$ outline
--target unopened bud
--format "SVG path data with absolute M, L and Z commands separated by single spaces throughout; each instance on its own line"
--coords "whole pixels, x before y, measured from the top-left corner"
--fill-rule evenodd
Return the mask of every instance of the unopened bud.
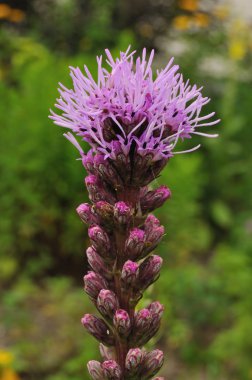
M 145 345 L 158 331 L 160 327 L 161 322 L 161 318 L 163 314 L 164 310 L 164 306 L 162 305 L 157 301 L 158 302 L 152 302 L 147 308 L 149 311 L 151 315 L 151 321 L 148 330 L 146 334 L 142 334 L 139 338 L 137 342 L 139 346 Z
M 107 288 L 107 284 L 104 278 L 100 275 L 92 271 L 91 271 L 86 275 L 84 277 L 84 289 L 89 296 L 94 300 L 96 300 L 98 296 L 98 295 L 102 289 L 106 289 Z
M 127 289 L 134 286 L 138 277 L 138 275 L 139 265 L 136 263 L 132 261 L 128 260 L 129 261 L 126 261 L 122 269 L 121 276 L 121 282 L 123 289 Z
M 145 289 L 154 282 L 156 281 L 159 276 L 161 267 L 163 262 L 162 258 L 156 255 L 152 255 L 143 261 L 139 268 L 139 276 L 138 283 L 139 289 L 143 290 Z
M 101 355 L 103 360 L 114 360 L 116 355 L 115 354 L 115 348 L 113 347 L 107 347 L 101 343 L 100 343 L 99 347 L 100 353 Z
M 103 220 L 101 221 L 107 222 L 112 220 L 112 218 L 114 210 L 113 206 L 109 203 L 105 201 L 99 201 L 94 204 L 93 209 L 98 216 Z
M 111 279 L 113 277 L 112 273 L 111 273 L 101 257 L 97 253 L 95 249 L 92 246 L 87 249 L 86 253 L 89 265 L 90 265 L 93 270 L 99 274 L 107 279 Z
M 115 221 L 123 225 L 129 223 L 131 216 L 131 209 L 129 205 L 122 201 L 118 202 L 114 205 L 114 215 Z
M 110 255 L 110 251 L 111 247 L 110 240 L 108 234 L 101 227 L 97 225 L 98 226 L 93 226 L 88 229 L 88 234 L 91 241 L 98 254 L 99 254 L 103 257 L 107 257 Z
M 144 231 L 138 228 L 133 228 L 130 232 L 128 237 L 125 243 L 125 253 L 128 258 L 134 259 L 138 258 L 141 254 L 143 250 L 145 242 L 145 235 Z
M 154 227 L 158 227 L 160 226 L 160 222 L 158 218 L 156 218 L 153 214 L 149 214 L 146 219 L 144 223 L 144 229 L 147 236 L 148 236 L 150 232 L 151 232 Z
M 129 334 L 130 333 L 131 325 L 130 318 L 128 314 L 125 310 L 120 309 L 118 310 L 117 310 L 114 316 L 113 322 L 116 329 L 118 333 L 122 336 L 126 338 Z
M 146 195 L 141 198 L 140 202 L 141 208 L 143 213 L 146 213 L 156 209 L 157 208 L 161 207 L 168 198 L 170 198 L 171 194 L 170 190 L 165 186 L 160 186 L 159 188 L 148 192 Z
M 80 205 L 79 205 L 76 210 L 80 217 L 83 222 L 89 225 L 96 222 L 96 219 L 94 215 L 92 214 L 91 205 L 87 204 L 89 203 L 84 203 Z
M 101 365 L 101 363 L 95 360 L 90 360 L 87 365 L 88 371 L 93 380 L 103 380 L 103 373 Z
M 119 365 L 116 361 L 112 360 L 109 360 L 102 363 L 102 366 L 104 377 L 105 375 L 104 379 L 109 380 L 121 380 L 122 376 L 122 371 Z
M 144 356 L 144 355 L 143 351 L 139 348 L 133 348 L 128 351 L 125 362 L 125 366 L 127 377 L 128 378 L 129 377 L 130 378 L 139 374 L 141 369 L 141 364 L 143 360 Z
M 81 321 L 84 326 L 90 334 L 96 338 L 96 339 L 104 344 L 109 346 L 114 344 L 114 338 L 112 332 L 103 320 L 95 316 L 90 314 L 86 314 L 82 319 Z
M 88 172 L 93 174 L 95 172 L 94 167 L 94 156 L 93 156 L 91 151 L 89 151 L 82 159 L 82 163 L 85 168 Z
M 153 376 L 159 371 L 163 364 L 164 360 L 164 356 L 162 351 L 157 349 L 150 352 L 146 354 L 144 359 L 143 362 L 142 368 L 141 375 L 145 379 L 149 379 Z
M 89 195 L 90 200 L 93 202 L 97 202 L 102 200 L 106 200 L 106 195 L 104 192 L 104 190 L 98 177 L 92 174 L 85 178 L 85 182 Z
M 104 158 L 104 155 L 100 154 L 96 154 L 94 158 L 94 162 L 95 168 L 98 172 L 101 177 L 102 178 L 108 182 L 114 187 L 117 188 L 121 186 L 122 186 L 122 181 L 114 167 L 113 167 L 109 161 Z
M 115 313 L 119 306 L 119 304 L 116 296 L 115 293 L 109 290 L 102 289 L 99 294 L 97 300 L 97 307 L 103 316 L 112 319 Z
M 140 258 L 144 258 L 145 257 L 156 248 L 159 242 L 161 241 L 165 231 L 164 228 L 164 226 L 154 226 L 151 231 L 150 230 L 148 234 L 146 237 L 146 241 L 144 250 L 143 250 L 141 255 Z

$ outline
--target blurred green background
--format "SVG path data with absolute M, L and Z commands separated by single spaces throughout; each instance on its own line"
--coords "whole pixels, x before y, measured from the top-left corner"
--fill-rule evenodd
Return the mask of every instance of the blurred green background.
M 130 44 L 136 49 L 155 47 L 157 54 L 155 64 L 157 68 L 163 66 L 174 55 L 185 77 L 204 87 L 204 94 L 212 98 L 208 111 L 215 110 L 223 122 L 212 130 L 221 134 L 216 140 L 198 139 L 204 147 L 196 153 L 178 156 L 171 160 L 157 184 L 168 184 L 174 197 L 157 213 L 168 231 L 158 250 L 165 260 L 161 278 L 147 294 L 142 304 L 152 299 L 160 299 L 167 306 L 163 326 L 154 344 L 166 351 L 166 360 L 162 375 L 172 380 L 252 380 L 252 175 L 251 145 L 252 141 L 252 35 L 249 14 L 251 6 L 249 1 L 242 6 L 243 14 L 239 12 L 239 1 L 168 0 L 17 0 L 0 2 L 0 171 L 1 175 L 0 188 L 0 380 L 87 380 L 86 361 L 98 357 L 97 343 L 86 334 L 80 323 L 81 315 L 93 309 L 82 289 L 82 278 L 87 269 L 85 250 L 88 244 L 86 229 L 75 213 L 75 207 L 88 199 L 83 181 L 85 174 L 74 147 L 62 137 L 63 130 L 53 125 L 48 118 L 49 109 L 56 99 L 58 81 L 70 86 L 68 65 L 88 65 L 92 73 L 96 71 L 95 56 L 108 47 L 116 54 Z M 192 147 L 190 140 L 183 148 Z

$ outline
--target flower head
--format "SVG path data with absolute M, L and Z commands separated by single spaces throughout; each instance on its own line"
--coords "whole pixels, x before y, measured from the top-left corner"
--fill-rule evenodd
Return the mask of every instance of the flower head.
M 153 75 L 152 64 L 155 51 L 152 51 L 149 58 L 146 57 L 146 49 L 143 49 L 141 57 L 135 58 L 135 51 L 131 52 L 129 47 L 126 52 L 121 52 L 119 58 L 114 59 L 110 52 L 106 50 L 108 69 L 103 66 L 103 57 L 97 57 L 98 69 L 98 79 L 96 83 L 87 67 L 84 66 L 85 74 L 78 68 L 71 67 L 71 75 L 73 82 L 73 89 L 68 89 L 60 84 L 60 97 L 57 101 L 56 107 L 62 111 L 62 116 L 52 112 L 51 117 L 55 124 L 68 128 L 88 142 L 96 153 L 100 152 L 107 158 L 114 159 L 119 146 L 126 156 L 137 154 L 141 156 L 151 153 L 153 161 L 170 158 L 174 153 L 174 148 L 179 139 L 189 138 L 194 134 L 212 137 L 217 135 L 210 135 L 200 132 L 198 128 L 216 124 L 220 120 L 208 121 L 215 113 L 200 116 L 202 107 L 208 103 L 210 99 L 202 96 L 201 89 L 194 85 L 190 85 L 188 81 L 184 82 L 182 74 L 178 73 L 179 65 L 173 65 L 173 59 L 171 59 L 165 68 Z M 75 145 L 82 154 L 82 149 L 72 134 L 68 133 L 66 137 Z

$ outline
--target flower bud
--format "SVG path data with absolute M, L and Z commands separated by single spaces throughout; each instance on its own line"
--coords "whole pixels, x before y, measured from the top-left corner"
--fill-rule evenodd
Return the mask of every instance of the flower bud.
M 103 320 L 95 316 L 90 314 L 85 314 L 81 321 L 84 326 L 90 334 L 96 338 L 96 339 L 104 344 L 109 346 L 114 344 L 114 338 L 112 332 Z
M 158 331 L 160 327 L 161 319 L 164 310 L 164 306 L 162 305 L 157 301 L 158 302 L 153 302 L 146 308 L 150 311 L 151 317 L 151 321 L 148 330 L 146 334 L 142 334 L 139 338 L 137 342 L 138 345 L 142 346 L 146 344 Z
M 96 220 L 94 215 L 92 214 L 91 207 L 92 206 L 87 203 L 82 203 L 84 204 L 79 205 L 76 210 L 80 217 L 83 222 L 89 225 L 93 223 L 95 223 Z
M 168 198 L 170 198 L 171 194 L 170 190 L 165 186 L 160 186 L 159 188 L 154 190 L 150 191 L 140 199 L 140 203 L 141 207 L 143 213 L 146 213 L 156 209 L 157 208 L 161 207 Z
M 116 170 L 111 164 L 109 161 L 104 158 L 104 155 L 100 154 L 96 154 L 94 158 L 94 162 L 95 168 L 99 174 L 101 178 L 108 182 L 109 183 L 115 188 L 122 187 L 122 181 Z
M 86 252 L 86 253 L 89 265 L 90 265 L 92 269 L 103 277 L 104 277 L 109 280 L 110 279 L 114 276 L 112 274 L 108 269 L 103 260 L 97 253 L 93 246 L 89 247 L 88 248 Z
M 102 289 L 106 289 L 107 288 L 107 284 L 103 277 L 100 275 L 92 271 L 91 271 L 86 275 L 84 277 L 84 289 L 87 294 L 94 300 L 96 300 L 98 296 L 98 295 Z
M 102 256 L 103 257 L 108 257 L 110 254 L 111 246 L 109 237 L 107 233 L 101 227 L 97 225 L 98 226 L 93 226 L 88 229 L 88 234 L 91 241 L 98 254 Z
M 109 380 L 120 380 L 122 377 L 122 373 L 121 369 L 119 365 L 116 361 L 112 360 L 108 360 L 102 363 L 102 365 L 103 373 L 105 377 L 104 379 Z
M 146 241 L 144 251 L 143 249 L 141 256 L 138 258 L 143 258 L 145 257 L 156 248 L 159 242 L 161 241 L 165 231 L 163 226 L 153 226 L 153 228 L 148 234 L 146 237 Z
M 149 214 L 145 220 L 144 225 L 144 229 L 147 237 L 149 235 L 154 227 L 158 227 L 160 226 L 160 222 L 158 218 L 156 218 L 153 214 Z
M 164 306 L 157 301 L 153 302 L 146 308 L 150 311 L 150 312 L 152 316 L 152 320 L 154 319 L 160 321 L 164 311 Z
M 115 348 L 113 347 L 107 347 L 101 343 L 100 343 L 99 347 L 100 351 L 100 353 L 102 357 L 103 360 L 111 360 L 115 359 Z
M 112 220 L 112 218 L 114 210 L 113 206 L 109 203 L 105 201 L 99 201 L 95 203 L 93 207 L 93 212 L 99 216 L 102 220 L 103 221 L 108 222 Z
M 157 349 L 146 354 L 142 364 L 141 377 L 142 375 L 144 379 L 149 379 L 153 376 L 159 371 L 163 364 L 164 360 L 164 356 L 162 351 Z
M 89 195 L 90 200 L 93 202 L 97 202 L 102 200 L 106 200 L 106 195 L 100 181 L 97 176 L 96 176 L 92 174 L 85 178 L 85 182 Z
M 145 242 L 145 235 L 144 231 L 138 228 L 134 228 L 130 230 L 129 237 L 128 237 L 125 243 L 125 252 L 126 256 L 132 259 L 135 259 L 139 257 L 143 250 Z
M 95 360 L 90 360 L 87 365 L 88 371 L 93 380 L 103 380 L 103 373 L 101 365 L 101 363 Z
M 131 216 L 131 209 L 129 205 L 122 201 L 118 202 L 114 205 L 114 215 L 115 221 L 123 225 L 129 223 Z
M 145 289 L 154 282 L 156 281 L 159 276 L 160 270 L 163 262 L 162 258 L 156 255 L 152 255 L 143 261 L 139 268 L 139 272 L 138 285 L 139 289 L 143 290 Z
M 140 335 L 144 332 L 148 330 L 151 320 L 151 314 L 149 310 L 147 309 L 142 309 L 136 313 L 134 323 L 134 329 L 138 334 L 138 331 Z M 141 334 L 140 332 L 141 330 Z
M 91 151 L 89 151 L 82 159 L 82 163 L 86 170 L 90 173 L 94 174 L 95 170 L 94 169 L 94 158 Z
M 132 261 L 128 260 L 129 261 L 126 261 L 122 269 L 121 276 L 121 281 L 122 287 L 123 289 L 127 289 L 134 286 L 138 277 L 138 275 L 139 265 L 136 263 Z
M 113 322 L 116 329 L 118 333 L 122 336 L 126 338 L 129 334 L 130 333 L 131 325 L 130 318 L 128 314 L 125 310 L 120 309 L 118 310 L 117 310 L 114 316 Z
M 125 366 L 127 377 L 128 378 L 138 375 L 141 369 L 141 364 L 143 360 L 144 356 L 144 355 L 143 351 L 139 348 L 133 348 L 128 351 L 125 362 Z
M 97 307 L 101 314 L 105 317 L 112 319 L 115 313 L 119 306 L 119 304 L 116 296 L 114 292 L 110 291 L 111 290 L 102 289 L 99 294 L 97 300 Z

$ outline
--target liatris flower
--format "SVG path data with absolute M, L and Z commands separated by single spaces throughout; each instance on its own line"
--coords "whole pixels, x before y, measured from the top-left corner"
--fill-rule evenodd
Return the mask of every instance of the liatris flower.
M 92 269 L 84 278 L 84 289 L 104 319 L 88 314 L 81 319 L 88 332 L 101 342 L 100 349 L 103 363 L 92 360 L 88 363 L 88 370 L 92 379 L 100 380 L 105 379 L 164 379 L 155 376 L 163 364 L 163 352 L 157 349 L 148 353 L 142 348 L 159 330 L 164 307 L 157 301 L 151 303 L 146 309 L 137 310 L 137 305 L 145 289 L 158 279 L 163 261 L 158 255 L 149 255 L 157 246 L 164 234 L 164 228 L 156 217 L 149 213 L 162 205 L 172 194 L 165 185 L 153 190 L 147 187 L 159 174 L 168 162 L 176 153 L 175 148 L 178 141 L 197 135 L 215 137 L 200 131 L 201 127 L 214 125 L 220 120 L 208 121 L 215 113 L 201 116 L 202 107 L 209 102 L 208 98 L 202 96 L 201 89 L 184 82 L 178 66 L 173 64 L 173 59 L 154 79 L 151 67 L 154 53 L 147 60 L 145 48 L 141 57 L 134 59 L 134 53 L 128 50 L 115 60 L 107 49 L 107 68 L 102 66 L 102 57 L 97 58 L 98 66 L 98 81 L 94 80 L 86 66 L 84 75 L 79 68 L 71 68 L 71 75 L 73 82 L 73 89 L 69 90 L 60 84 L 60 96 L 56 105 L 62 112 L 61 116 L 52 112 L 52 118 L 56 124 L 70 129 L 77 135 L 90 144 L 91 148 L 86 155 L 72 133 L 64 134 L 79 150 L 83 164 L 88 174 L 85 181 L 91 204 L 85 203 L 76 208 L 81 220 L 89 225 L 88 234 L 92 245 L 87 250 L 88 261 Z M 196 146 L 187 151 L 193 151 L 200 146 Z

